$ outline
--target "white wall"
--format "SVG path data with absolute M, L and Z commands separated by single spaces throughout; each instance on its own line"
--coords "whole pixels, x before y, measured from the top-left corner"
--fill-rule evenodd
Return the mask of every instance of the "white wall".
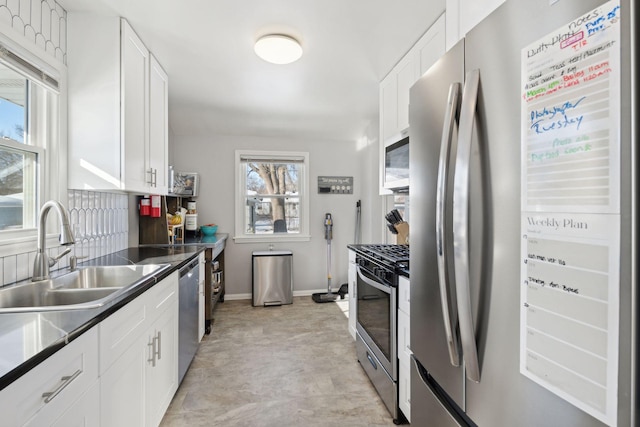
M 234 151 L 238 149 L 253 149 L 309 152 L 310 212 L 311 241 L 307 242 L 274 243 L 274 249 L 284 249 L 293 251 L 294 292 L 301 294 L 325 291 L 327 286 L 326 257 L 327 242 L 324 238 L 324 213 L 331 213 L 334 221 L 332 247 L 332 286 L 336 289 L 347 280 L 348 255 L 347 247 L 354 239 L 357 200 L 363 200 L 362 242 L 380 241 L 381 233 L 375 233 L 374 229 L 381 229 L 380 225 L 373 226 L 380 210 L 380 198 L 377 194 L 377 137 L 365 136 L 359 141 L 326 141 L 247 136 L 194 136 L 172 135 L 170 158 L 176 171 L 200 172 L 201 180 L 200 192 L 197 200 L 198 220 L 200 224 L 215 223 L 219 225 L 218 233 L 230 233 L 225 250 L 226 286 L 227 295 L 248 297 L 251 293 L 251 255 L 253 251 L 269 249 L 268 243 L 248 243 L 236 244 L 233 239 L 234 221 L 235 174 Z M 354 176 L 354 195 L 317 194 L 317 176 Z

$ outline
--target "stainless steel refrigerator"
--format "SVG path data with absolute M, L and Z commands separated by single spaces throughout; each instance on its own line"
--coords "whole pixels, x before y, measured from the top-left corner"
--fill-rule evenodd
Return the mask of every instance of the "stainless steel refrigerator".
M 411 295 L 411 424 L 417 426 L 630 426 L 638 424 L 638 326 L 637 233 L 638 89 L 636 31 L 638 11 L 633 0 L 606 2 L 594 0 L 508 0 L 442 57 L 410 90 Z

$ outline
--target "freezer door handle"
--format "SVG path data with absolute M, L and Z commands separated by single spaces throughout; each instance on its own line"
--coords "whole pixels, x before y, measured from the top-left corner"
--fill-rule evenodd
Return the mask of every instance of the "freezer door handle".
M 455 296 L 451 295 L 452 286 L 450 282 L 451 278 L 447 270 L 448 263 L 447 250 L 449 243 L 446 238 L 447 214 L 447 200 L 449 168 L 452 142 L 459 102 L 461 83 L 453 83 L 450 85 L 445 115 L 440 150 L 437 180 L 436 209 L 436 232 L 438 276 L 442 310 L 450 363 L 454 366 L 460 366 L 460 355 L 458 350 L 457 321 L 457 307 L 453 303 Z
M 453 208 L 453 233 L 455 277 L 460 333 L 467 378 L 476 382 L 480 382 L 480 373 L 472 312 L 469 273 L 469 179 L 471 148 L 479 84 L 479 70 L 475 69 L 470 71 L 466 74 L 460 116 L 458 145 L 457 150 L 454 177 Z

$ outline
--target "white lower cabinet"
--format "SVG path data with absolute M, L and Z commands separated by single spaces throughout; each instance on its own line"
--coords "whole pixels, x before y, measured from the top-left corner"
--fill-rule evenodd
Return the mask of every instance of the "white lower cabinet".
M 410 379 L 411 357 L 412 353 L 410 349 L 410 282 L 406 277 L 400 276 L 398 286 L 398 305 L 397 322 L 399 373 L 398 377 L 399 399 L 399 406 L 405 416 L 410 423 L 411 420 L 411 397 L 410 393 L 411 387 Z
M 154 326 L 147 334 L 149 340 L 148 351 L 153 352 L 145 366 L 145 381 L 147 426 L 158 426 L 162 419 L 178 387 L 178 301 L 176 298 L 174 307 L 168 307 L 163 314 L 159 317 Z M 154 349 L 153 340 L 156 340 Z
M 198 340 L 201 341 L 205 333 L 205 280 L 206 280 L 205 276 L 209 270 L 206 267 L 206 262 L 204 252 L 199 255 L 199 279 L 198 302 Z
M 144 380 L 147 351 L 142 345 L 133 345 L 101 376 L 100 409 L 100 426 L 145 426 L 145 393 Z
M 75 406 L 76 402 L 88 393 L 91 386 L 98 382 L 98 333 L 97 328 L 92 328 L 27 373 L 19 379 L 0 392 L 0 413 L 2 417 L 1 425 L 16 426 L 28 425 L 33 426 L 49 425 L 64 416 L 66 421 L 64 425 L 82 425 L 82 420 L 87 418 L 88 414 L 81 411 L 74 413 L 67 414 L 69 409 Z
M 175 310 L 170 306 L 145 333 L 105 372 L 101 379 L 101 426 L 158 426 L 177 388 L 177 305 Z
M 80 398 L 59 418 L 53 422 L 52 427 L 87 427 L 99 425 L 100 404 L 99 397 L 99 381 L 96 381 L 92 387 Z M 37 422 L 27 425 L 42 426 L 46 424 L 46 420 L 38 420 Z
M 356 256 L 355 251 L 349 249 L 348 280 L 348 329 L 354 341 L 356 338 L 357 305 L 356 307 L 357 299 L 357 275 Z
M 411 390 L 410 371 L 411 365 L 403 362 L 399 363 L 400 372 L 404 372 L 406 374 L 400 374 L 398 383 L 399 393 L 399 406 L 402 412 L 410 423 L 411 421 Z
M 132 302 L 134 310 L 127 310 L 128 306 L 113 315 L 101 323 L 101 348 L 110 349 L 108 359 L 116 359 L 113 363 L 107 366 L 101 377 L 100 404 L 101 426 L 158 426 L 178 386 L 178 273 L 176 272 Z M 119 346 L 122 342 L 131 343 L 126 346 Z M 115 348 L 119 348 L 119 353 L 113 353 Z
M 0 392 L 0 425 L 17 426 L 142 426 L 158 426 L 162 419 L 178 387 L 178 272 L 175 272 L 57 352 Z

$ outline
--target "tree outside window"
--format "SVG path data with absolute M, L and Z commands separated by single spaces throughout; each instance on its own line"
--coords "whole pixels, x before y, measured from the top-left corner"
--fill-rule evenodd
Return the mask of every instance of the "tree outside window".
M 280 163 L 246 162 L 247 184 L 247 233 L 299 233 L 299 190 L 299 163 Z
M 242 200 L 238 201 L 238 208 L 242 213 L 242 218 L 236 218 L 242 224 L 236 224 L 236 231 L 243 236 L 248 237 L 273 236 L 278 238 L 304 235 L 305 222 L 302 217 L 305 213 L 303 208 L 306 191 L 306 153 L 299 155 L 286 154 L 273 152 L 247 153 L 241 155 L 237 154 L 239 170 L 239 190 Z

